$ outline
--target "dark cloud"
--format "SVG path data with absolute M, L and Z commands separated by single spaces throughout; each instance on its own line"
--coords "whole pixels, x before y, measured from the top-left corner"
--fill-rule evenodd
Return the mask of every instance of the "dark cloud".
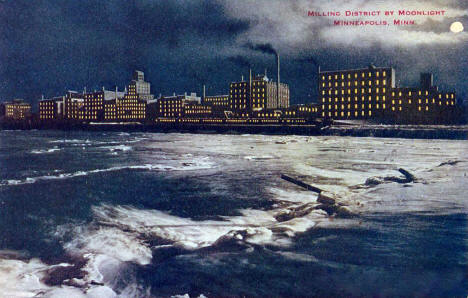
M 198 87 L 197 81 L 207 79 L 210 68 L 206 67 L 209 60 L 208 55 L 214 55 L 231 42 L 234 37 L 249 28 L 248 22 L 236 20 L 225 16 L 221 6 L 211 1 L 146 1 L 141 0 L 129 1 L 93 1 L 89 0 L 71 1 L 18 1 L 0 2 L 0 100 L 7 100 L 16 97 L 22 97 L 29 101 L 36 101 L 41 95 L 52 96 L 63 93 L 66 89 L 82 89 L 85 85 L 90 89 L 97 89 L 104 85 L 109 88 L 115 85 L 123 86 L 129 79 L 133 69 L 144 69 L 153 84 L 155 92 L 166 92 L 158 89 L 158 85 L 166 86 L 169 90 Z M 164 82 L 164 78 L 170 78 L 170 82 Z
M 254 51 L 258 51 L 262 53 L 269 54 L 277 55 L 277 51 L 274 49 L 272 45 L 268 43 L 262 44 L 260 44 L 246 43 L 246 47 Z
M 342 42 L 354 37 L 343 31 L 328 32 L 329 20 L 304 17 L 307 9 L 321 8 L 325 2 L 311 1 L 214 1 L 110 0 L 104 1 L 90 0 L 70 1 L 48 0 L 12 0 L 0 2 L 0 101 L 20 97 L 35 103 L 43 93 L 47 97 L 59 95 L 68 89 L 82 90 L 85 85 L 91 89 L 122 87 L 129 81 L 133 69 L 144 70 L 147 78 L 152 84 L 152 90 L 156 95 L 195 91 L 200 92 L 202 84 L 207 84 L 207 94 L 226 94 L 230 82 L 248 74 L 248 68 L 252 68 L 255 74 L 268 69 L 274 76 L 275 62 L 270 56 L 257 53 L 274 54 L 278 49 L 282 58 L 282 81 L 290 84 L 292 103 L 308 102 L 316 99 L 316 78 L 317 64 L 324 70 L 364 67 L 372 63 L 379 66 L 394 66 L 401 85 L 415 85 L 418 81 L 419 72 L 434 71 L 436 82 L 444 89 L 454 89 L 461 95 L 467 89 L 468 63 L 464 58 L 468 49 L 466 43 L 447 42 L 414 44 L 401 42 L 390 35 L 375 40 L 376 33 L 363 34 L 365 28 L 358 32 L 361 36 L 348 44 Z M 453 20 L 458 19 L 466 24 L 466 17 L 438 20 L 429 19 L 407 32 L 434 34 L 434 38 L 440 38 Z M 459 1 L 439 2 L 444 5 L 466 9 L 468 5 Z

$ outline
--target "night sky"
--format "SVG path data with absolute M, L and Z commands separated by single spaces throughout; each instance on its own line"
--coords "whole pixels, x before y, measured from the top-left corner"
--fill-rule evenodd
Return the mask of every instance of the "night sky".
M 101 89 L 104 85 L 106 89 L 123 88 L 129 82 L 133 69 L 143 70 L 155 96 L 189 92 L 201 93 L 203 83 L 207 84 L 207 95 L 227 94 L 229 83 L 248 75 L 249 64 L 255 73 L 264 73 L 266 68 L 269 77 L 276 78 L 274 55 L 254 49 L 256 45 L 270 44 L 281 56 L 281 81 L 290 84 L 291 103 L 303 103 L 316 101 L 316 67 L 312 61 L 318 61 L 323 70 L 367 67 L 371 63 L 377 66 L 394 66 L 400 86 L 417 86 L 420 72 L 433 72 L 436 84 L 443 90 L 455 90 L 460 98 L 466 98 L 468 86 L 468 1 L 374 1 L 352 0 L 345 1 L 277 0 L 250 1 L 238 0 L 201 1 L 111 0 L 102 1 L 2 0 L 0 6 L 0 101 L 22 98 L 34 104 L 44 94 L 45 98 L 62 95 L 66 90 Z M 333 18 L 307 16 L 307 11 L 354 11 L 395 10 L 399 9 L 420 10 L 446 10 L 445 17 L 400 17 L 407 20 L 416 19 L 416 25 L 403 27 L 391 26 L 361 26 L 351 27 L 333 26 Z M 450 33 L 449 28 L 454 21 L 461 21 L 466 29 L 460 33 Z M 378 17 L 369 19 L 393 20 L 393 18 Z

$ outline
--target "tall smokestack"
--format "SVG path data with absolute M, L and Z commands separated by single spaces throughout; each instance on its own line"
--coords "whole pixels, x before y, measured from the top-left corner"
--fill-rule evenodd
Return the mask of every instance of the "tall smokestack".
M 205 83 L 203 86 L 203 102 L 205 102 L 205 98 L 206 94 Z
M 252 108 L 253 107 L 252 96 L 251 97 L 252 93 L 252 71 L 250 67 L 249 70 L 249 106 Z
M 321 97 L 320 90 L 320 75 L 321 69 L 320 65 L 317 65 L 317 103 L 319 103 L 321 99 L 319 98 Z
M 280 106 L 280 58 L 278 53 L 276 51 L 277 63 L 277 108 L 281 107 Z

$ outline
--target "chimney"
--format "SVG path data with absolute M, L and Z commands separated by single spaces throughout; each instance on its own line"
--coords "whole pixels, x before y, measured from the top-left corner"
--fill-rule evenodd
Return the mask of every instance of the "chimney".
M 319 64 L 317 67 L 317 101 L 321 95 L 320 92 L 320 76 L 321 68 Z
M 83 90 L 83 94 L 86 94 L 86 85 Z
M 250 67 L 249 72 L 249 103 L 250 107 L 253 107 L 252 98 L 252 72 Z
M 242 74 L 241 79 L 242 83 L 244 80 L 244 76 Z
M 105 91 L 105 87 L 103 85 L 102 90 L 103 91 Z
M 205 85 L 203 85 L 203 103 L 205 101 L 206 91 Z
M 279 108 L 280 102 L 280 69 L 280 58 L 278 53 L 276 53 L 277 59 L 277 104 L 276 108 Z

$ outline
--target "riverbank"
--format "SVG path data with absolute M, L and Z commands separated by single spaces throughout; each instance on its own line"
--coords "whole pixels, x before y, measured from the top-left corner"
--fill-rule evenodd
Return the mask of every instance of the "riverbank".
M 40 130 L 91 131 L 159 132 L 206 133 L 230 133 L 234 134 L 238 133 L 290 135 L 318 135 L 341 136 L 370 137 L 395 138 L 430 139 L 468 139 L 468 125 L 452 125 L 448 126 L 440 125 L 399 125 L 357 124 L 336 124 L 322 127 L 315 124 L 293 125 L 276 125 L 272 124 L 266 125 L 232 124 L 205 124 L 183 123 L 162 123 L 147 125 L 136 123 L 114 123 L 110 124 L 100 123 L 89 124 L 77 123 L 36 125 L 22 122 L 5 122 L 0 124 L 0 130 L 27 130 L 36 129 Z
M 428 139 L 459 139 L 463 140 L 468 139 L 468 125 L 454 125 L 450 126 L 436 125 L 377 125 L 365 124 L 363 125 L 335 125 L 324 128 L 321 131 L 321 135 L 344 136 L 366 137 L 399 138 Z

